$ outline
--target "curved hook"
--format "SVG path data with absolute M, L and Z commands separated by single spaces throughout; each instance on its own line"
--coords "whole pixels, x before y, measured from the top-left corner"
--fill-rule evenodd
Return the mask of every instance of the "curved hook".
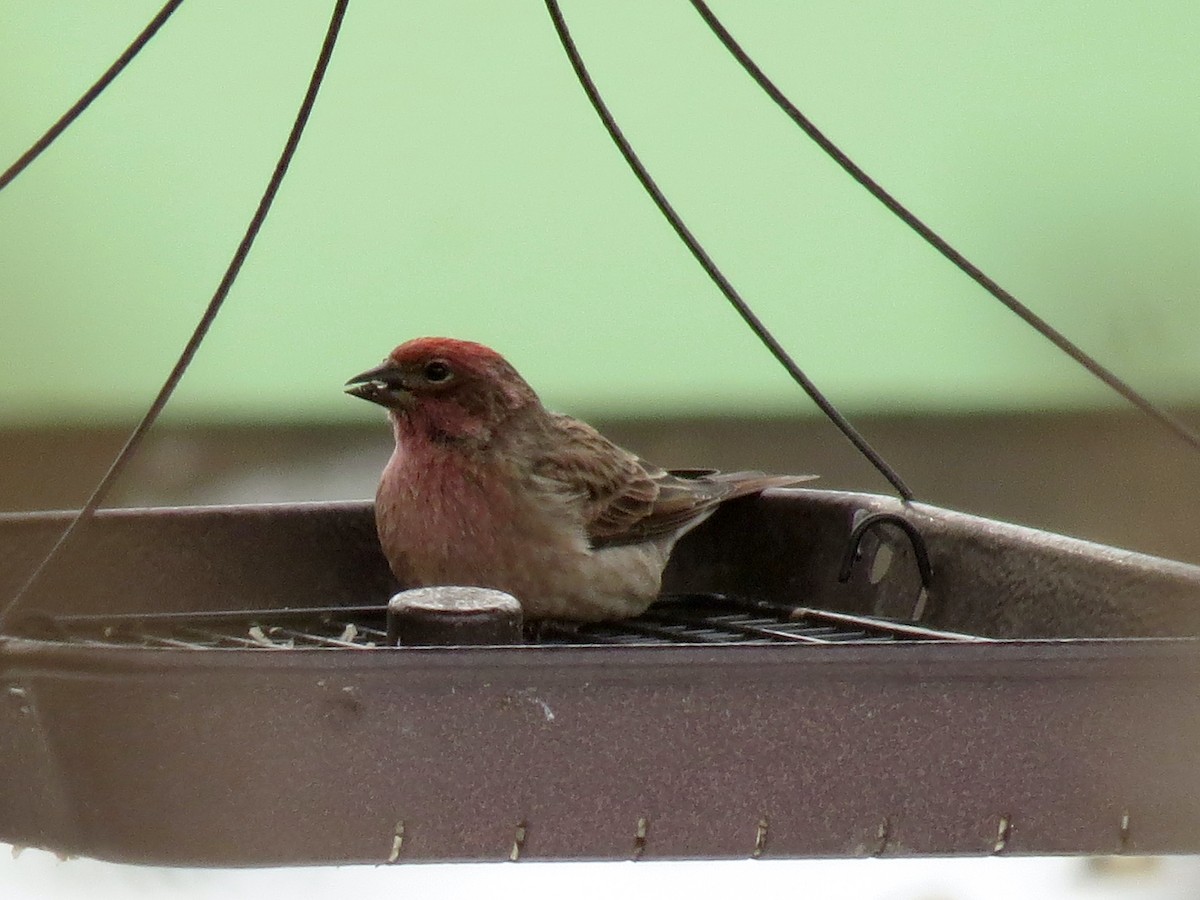
M 854 527 L 849 536 L 846 550 L 839 570 L 838 581 L 844 583 L 849 580 L 854 564 L 860 556 L 860 547 L 862 539 L 868 530 L 882 523 L 894 525 L 902 530 L 908 538 L 912 547 L 922 586 L 926 590 L 930 589 L 933 575 L 932 568 L 924 538 L 914 524 L 899 514 L 884 512 L 877 512 L 864 516 Z

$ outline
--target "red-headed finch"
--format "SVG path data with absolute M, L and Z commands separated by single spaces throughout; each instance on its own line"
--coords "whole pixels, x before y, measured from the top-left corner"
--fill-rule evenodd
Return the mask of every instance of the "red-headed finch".
M 611 442 L 586 423 L 545 409 L 532 388 L 500 354 L 477 343 L 433 337 L 414 339 L 394 349 L 382 364 L 350 379 L 346 392 L 387 408 L 397 445 L 382 474 L 376 498 L 376 521 L 382 548 L 396 576 L 408 586 L 457 585 L 497 588 L 517 597 L 527 618 L 612 619 L 638 615 L 656 598 L 667 559 L 678 538 L 703 521 L 725 500 L 807 480 L 814 476 L 771 476 L 750 472 L 683 477 L 653 466 Z

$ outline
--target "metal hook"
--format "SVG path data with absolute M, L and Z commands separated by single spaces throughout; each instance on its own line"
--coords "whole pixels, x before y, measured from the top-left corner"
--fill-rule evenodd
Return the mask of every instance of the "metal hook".
M 932 568 L 924 539 L 914 524 L 898 514 L 885 512 L 867 514 L 855 525 L 849 536 L 846 551 L 843 557 L 837 580 L 842 584 L 849 580 L 855 562 L 860 558 L 861 542 L 867 531 L 880 524 L 891 524 L 901 529 L 908 537 L 912 547 L 922 586 L 926 591 L 930 590 L 932 579 Z

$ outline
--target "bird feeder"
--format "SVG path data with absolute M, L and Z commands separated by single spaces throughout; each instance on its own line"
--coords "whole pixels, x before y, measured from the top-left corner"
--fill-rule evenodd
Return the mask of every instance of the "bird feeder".
M 729 504 L 680 543 L 665 580 L 669 597 L 627 624 L 527 623 L 516 641 L 478 644 L 460 624 L 425 624 L 415 645 L 388 638 L 388 601 L 399 590 L 378 549 L 369 503 L 105 511 L 97 516 L 66 566 L 47 575 L 0 647 L 5 697 L 0 728 L 0 840 L 124 862 L 207 866 L 522 859 L 626 859 L 1199 852 L 1200 840 L 1200 568 L 884 497 L 818 490 L 781 490 Z M 0 516 L 0 588 L 10 591 L 66 523 L 63 513 Z
M 74 513 L 0 513 L 0 597 L 21 597 L 0 638 L 0 841 L 125 862 L 208 866 L 487 860 L 744 858 L 1200 852 L 1200 568 L 883 496 L 787 488 L 729 504 L 679 543 L 664 581 L 665 597 L 640 618 L 618 623 L 521 622 L 511 598 L 454 590 L 411 596 L 384 563 L 366 502 L 99 511 L 75 532 L 69 551 L 32 581 Z M 292 157 L 347 5 L 339 0 L 308 92 L 268 190 L 200 325 L 130 446 L 164 405 L 234 279 Z M 553 0 L 549 12 L 585 90 L 640 180 L 715 282 L 815 399 L 824 401 L 730 287 L 639 164 L 592 85 Z M 0 181 L 2 189 L 116 76 L 180 4 L 171 0 L 111 69 Z M 1075 349 L 924 229 L 923 236 L 1069 353 Z M 760 85 L 763 76 L 699 0 L 692 2 Z M 771 85 L 767 92 L 811 135 L 811 125 Z M 859 179 L 877 197 L 898 207 L 876 184 Z

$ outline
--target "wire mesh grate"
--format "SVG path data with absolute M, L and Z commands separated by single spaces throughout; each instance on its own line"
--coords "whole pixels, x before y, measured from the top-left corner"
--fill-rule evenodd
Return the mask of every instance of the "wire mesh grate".
M 665 596 L 639 617 L 614 622 L 584 623 L 550 620 L 527 623 L 524 630 L 524 644 L 529 645 L 782 644 L 881 643 L 908 640 L 982 641 L 976 636 L 936 630 L 897 620 L 815 609 L 800 605 L 715 594 L 688 594 Z M 94 647 L 133 647 L 200 650 L 213 649 L 277 650 L 316 649 L 368 650 L 389 648 L 387 605 L 376 605 L 170 613 L 40 616 L 28 618 L 23 629 L 28 636 Z

